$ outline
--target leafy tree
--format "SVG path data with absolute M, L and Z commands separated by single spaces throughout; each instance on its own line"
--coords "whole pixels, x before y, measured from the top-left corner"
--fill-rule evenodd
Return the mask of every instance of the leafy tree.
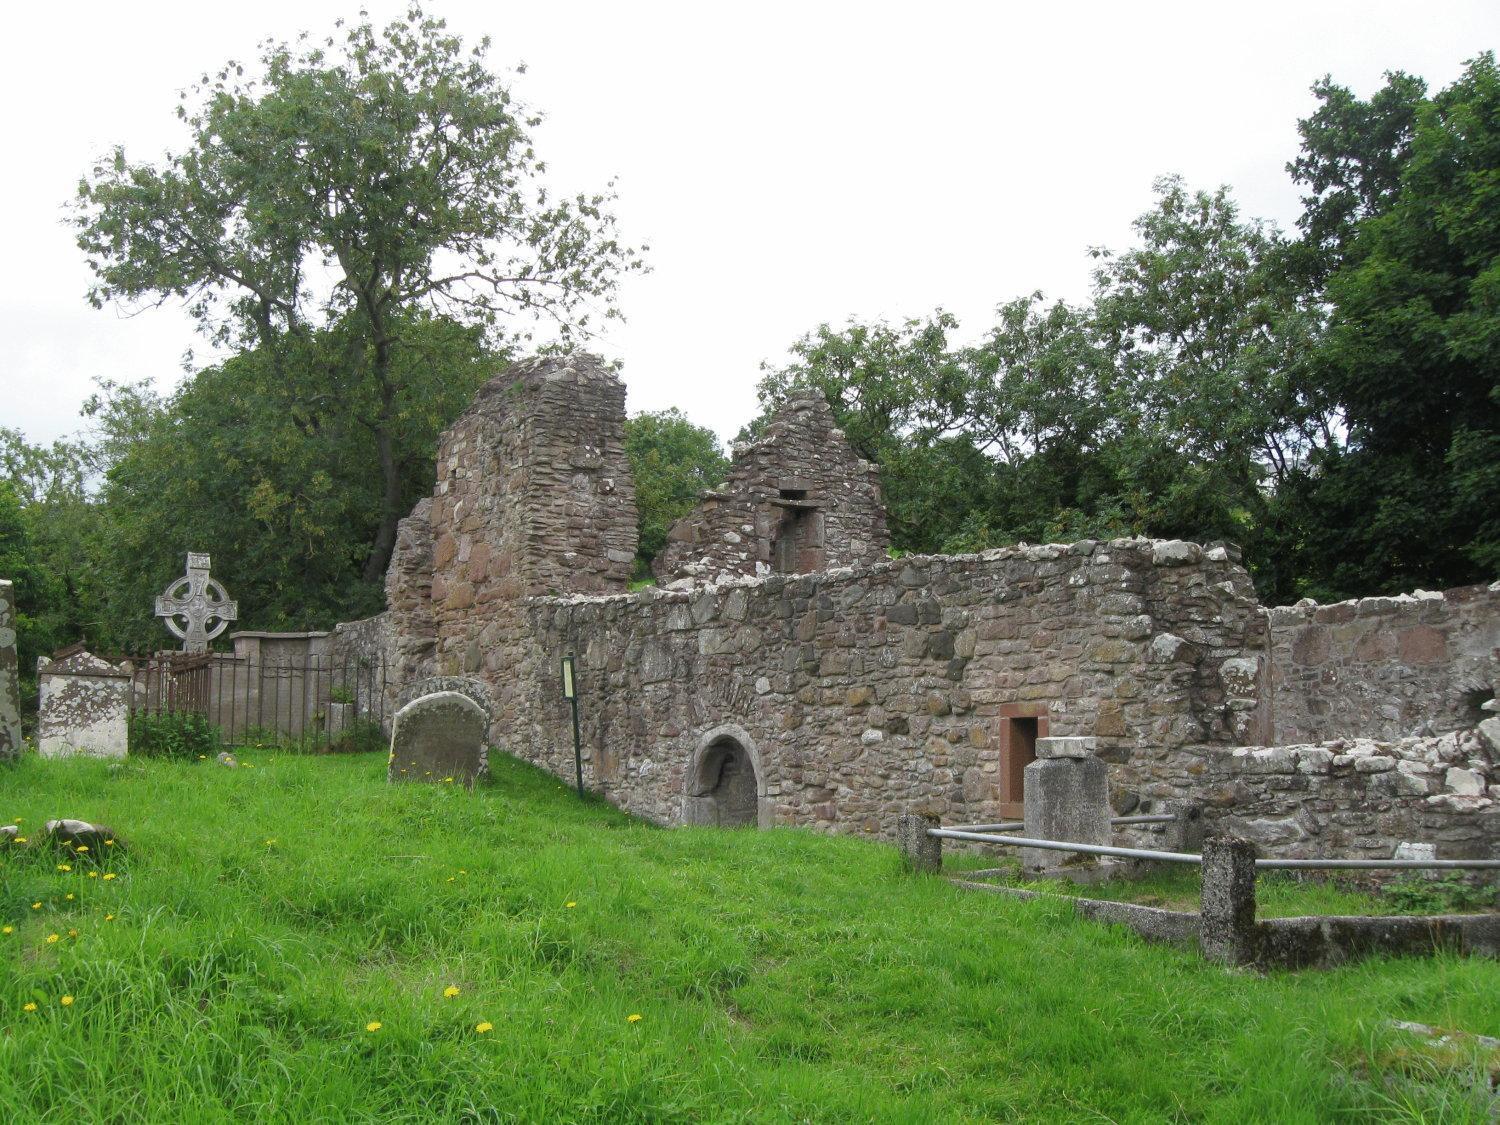
M 552 323 L 565 341 L 586 328 L 596 305 L 610 317 L 619 276 L 642 265 L 638 253 L 616 239 L 611 190 L 564 199 L 548 193 L 528 133 L 539 121 L 484 64 L 487 40 L 471 51 L 416 7 L 380 32 L 366 20 L 319 45 L 267 43 L 256 79 L 235 61 L 198 81 L 176 110 L 190 132 L 187 147 L 158 165 L 131 162 L 119 147 L 81 182 L 73 220 L 93 274 L 92 303 L 182 300 L 211 340 L 257 354 L 256 365 L 283 383 L 287 408 L 309 428 L 339 414 L 370 433 L 370 472 L 380 484 L 373 535 L 367 543 L 361 573 L 371 583 L 383 574 L 405 506 L 402 413 L 413 373 L 422 370 L 415 331 L 431 317 L 444 316 L 483 330 L 496 350 L 525 337 L 538 319 Z M 346 395 L 327 397 L 332 383 Z
M 1394 186 L 1355 225 L 1337 269 L 1328 278 L 1326 297 L 1332 309 L 1330 331 L 1318 354 L 1321 374 L 1348 420 L 1348 450 L 1325 463 L 1314 501 L 1324 508 L 1308 551 L 1308 564 L 1320 585 L 1359 592 L 1402 589 L 1418 584 L 1450 585 L 1493 578 L 1500 563 L 1500 476 L 1495 467 L 1500 444 L 1500 79 L 1492 52 L 1472 60 L 1460 80 L 1419 105 Z
M 198 372 L 165 401 L 140 388 L 109 387 L 89 405 L 100 431 L 105 548 L 115 573 L 104 601 L 112 636 L 132 649 L 161 642 L 160 626 L 149 614 L 152 597 L 181 570 L 187 550 L 212 551 L 215 572 L 242 604 L 242 628 L 310 629 L 376 612 L 382 605 L 382 583 L 360 580 L 361 564 L 379 519 L 383 482 L 370 471 L 376 437 L 358 421 L 377 389 L 348 379 L 339 357 L 351 345 L 337 328 L 314 339 L 332 358 L 310 352 L 291 380 L 284 377 L 291 359 L 254 350 Z M 395 356 L 391 384 L 401 387 L 389 414 L 392 445 L 398 451 L 403 503 L 430 490 L 437 438 L 496 366 L 477 331 L 444 318 L 425 317 L 401 328 L 406 344 Z
M 723 480 L 730 466 L 713 431 L 694 424 L 677 409 L 637 413 L 626 421 L 625 446 L 634 478 L 640 533 L 636 567 L 638 578 L 649 578 L 651 563 L 664 547 L 671 524 L 694 509 L 701 492 Z

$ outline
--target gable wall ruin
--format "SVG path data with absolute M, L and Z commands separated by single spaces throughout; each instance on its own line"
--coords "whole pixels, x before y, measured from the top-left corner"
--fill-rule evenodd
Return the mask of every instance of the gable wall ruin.
M 577 356 L 518 365 L 491 382 L 441 442 L 436 491 L 404 521 L 388 579 L 389 613 L 339 628 L 336 643 L 378 651 L 392 669 L 391 691 L 428 675 L 479 677 L 491 690 L 495 744 L 571 781 L 573 731 L 558 672 L 564 654 L 577 657 L 586 782 L 625 809 L 664 823 L 742 823 L 753 792 L 754 821 L 888 836 L 898 814 L 930 810 L 950 822 L 996 821 L 1015 811 L 1006 780 L 1036 734 L 1094 736 L 1118 813 L 1154 811 L 1182 799 L 1282 854 L 1389 854 L 1397 840 L 1434 841 L 1449 855 L 1492 854 L 1500 837 L 1500 774 L 1490 742 L 1479 736 L 1352 743 L 1329 740 L 1412 733 L 1402 725 L 1426 706 L 1447 731 L 1462 723 L 1448 708 L 1456 680 L 1494 694 L 1500 587 L 1375 604 L 1266 611 L 1231 548 L 1136 539 L 890 560 L 874 471 L 851 452 L 823 403 L 794 402 L 737 461 L 728 483 L 677 526 L 656 588 L 625 594 L 636 530 L 633 490 L 623 447 L 624 387 L 599 361 Z M 813 573 L 774 573 L 776 520 L 785 500 L 813 504 L 822 514 L 825 552 Z M 1154 827 L 1120 830 L 1120 839 L 1159 843 Z M 1389 633 L 1398 662 L 1366 659 Z M 1251 750 L 1279 738 L 1319 745 Z M 1372 699 L 1400 699 L 1394 718 Z

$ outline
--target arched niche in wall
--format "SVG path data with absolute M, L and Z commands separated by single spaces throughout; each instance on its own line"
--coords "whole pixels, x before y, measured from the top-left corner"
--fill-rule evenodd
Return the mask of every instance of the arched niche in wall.
M 685 824 L 724 827 L 763 827 L 769 821 L 769 808 L 766 802 L 766 783 L 757 748 L 748 733 L 735 725 L 721 725 L 701 735 L 686 772 L 683 818 Z

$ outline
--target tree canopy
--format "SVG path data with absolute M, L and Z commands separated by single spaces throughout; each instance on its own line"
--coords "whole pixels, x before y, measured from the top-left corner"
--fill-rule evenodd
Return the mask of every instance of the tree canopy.
M 416 9 L 379 31 L 367 19 L 320 43 L 266 43 L 256 75 L 235 61 L 201 79 L 177 106 L 189 143 L 160 164 L 134 163 L 118 147 L 80 183 L 73 221 L 96 282 L 88 294 L 93 303 L 181 300 L 214 342 L 255 355 L 283 386 L 280 396 L 306 427 L 318 427 L 333 413 L 344 414 L 371 432 L 371 470 L 381 482 L 377 523 L 366 547 L 361 577 L 374 583 L 383 573 L 406 506 L 401 411 L 434 341 L 421 328 L 438 318 L 478 329 L 496 351 L 527 339 L 540 318 L 565 342 L 587 329 L 596 306 L 611 317 L 620 276 L 642 265 L 639 253 L 616 238 L 612 189 L 565 198 L 549 191 L 528 133 L 540 121 L 485 64 L 487 40 L 469 51 L 443 24 Z

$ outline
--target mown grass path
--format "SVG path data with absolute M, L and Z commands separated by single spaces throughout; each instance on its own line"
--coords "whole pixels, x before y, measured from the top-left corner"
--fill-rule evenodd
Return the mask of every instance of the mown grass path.
M 1487 1106 L 1458 1069 L 1434 1066 L 1384 1026 L 1391 1018 L 1500 1034 L 1500 964 L 1449 958 L 1364 963 L 1334 972 L 1259 976 L 1221 971 L 1186 951 L 1144 945 L 1129 934 L 1071 920 L 1069 907 L 958 892 L 938 879 L 903 876 L 891 847 L 797 831 L 661 830 L 575 796 L 555 780 L 497 754 L 494 784 L 477 789 L 385 785 L 383 759 L 261 755 L 236 771 L 212 763 L 28 761 L 0 774 L 0 823 L 73 816 L 109 824 L 132 849 L 89 878 L 90 865 L 11 851 L 0 860 L 0 1083 L 0 1116 L 9 1121 L 1134 1120 L 1312 1121 L 1334 1118 L 1483 1120 Z

